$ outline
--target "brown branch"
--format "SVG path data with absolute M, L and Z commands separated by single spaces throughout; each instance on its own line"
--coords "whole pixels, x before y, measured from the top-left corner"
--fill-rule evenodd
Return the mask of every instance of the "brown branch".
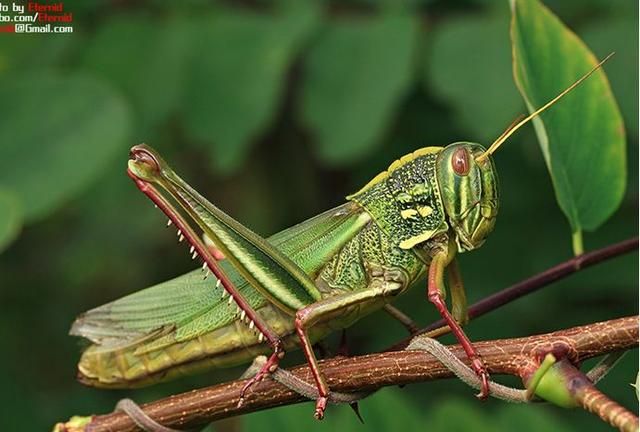
M 616 402 L 612 400 L 594 386 L 592 385 L 582 389 L 576 393 L 576 399 L 584 409 L 589 411 L 601 418 L 602 420 L 623 432 L 637 432 L 639 427 L 638 418 L 635 414 L 620 405 Z
M 481 316 L 515 300 L 532 293 L 554 282 L 569 276 L 579 271 L 621 255 L 634 251 L 638 249 L 638 237 L 634 237 L 572 258 L 524 280 L 480 300 L 469 307 L 468 314 L 470 320 Z M 441 329 L 444 331 L 437 331 L 438 336 L 449 331 L 445 321 L 441 319 L 420 330 L 415 334 L 423 334 Z M 411 341 L 412 336 L 394 344 L 387 350 L 401 350 Z
M 584 409 L 596 415 L 609 424 L 623 432 L 638 432 L 638 417 L 633 413 L 609 398 L 608 396 L 598 390 L 582 371 L 579 370 L 569 362 L 563 360 L 555 365 L 556 371 L 562 378 L 563 383 L 568 393 L 576 403 Z
M 632 316 L 599 323 L 591 324 L 546 334 L 519 338 L 479 342 L 475 343 L 489 370 L 494 375 L 505 374 L 525 377 L 537 366 L 539 358 L 548 352 L 560 353 L 574 363 L 615 351 L 632 349 L 638 345 L 638 316 Z M 278 406 L 301 402 L 305 399 L 286 387 L 272 380 L 268 379 L 255 386 L 242 407 L 238 409 L 237 402 L 245 380 L 235 381 L 176 395 L 141 406 L 149 416 L 161 424 L 175 428 L 190 428 L 225 418 Z M 386 386 L 406 384 L 451 377 L 452 373 L 435 358 L 422 351 L 396 351 L 353 357 L 334 358 L 319 362 L 329 385 L 333 390 L 342 392 L 361 391 L 372 391 Z M 122 413 L 113 413 L 93 417 L 89 424 L 81 430 L 95 432 L 130 432 L 139 430 L 129 417 Z M 312 378 L 307 366 L 299 366 L 290 370 L 297 376 L 311 383 Z M 450 347 L 456 356 L 466 362 L 466 357 L 459 345 Z

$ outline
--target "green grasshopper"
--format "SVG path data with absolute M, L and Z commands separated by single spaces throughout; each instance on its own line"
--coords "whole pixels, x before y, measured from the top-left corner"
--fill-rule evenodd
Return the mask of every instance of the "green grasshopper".
M 482 360 L 460 326 L 467 319 L 465 294 L 455 259 L 456 254 L 479 248 L 494 227 L 499 205 L 496 171 L 490 156 L 512 134 L 573 89 L 598 68 L 600 64 L 539 109 L 506 130 L 488 149 L 471 142 L 457 142 L 445 147 L 424 147 L 394 162 L 359 191 L 347 197 L 347 202 L 265 240 L 214 206 L 178 176 L 154 150 L 144 144 L 131 148 L 128 173 L 139 189 L 154 202 L 177 228 L 179 240 L 187 239 L 192 257 L 203 259 L 203 270 L 214 273 L 213 282 L 195 271 L 83 313 L 74 323 L 70 333 L 89 339 L 93 344 L 84 351 L 78 366 L 79 380 L 87 385 L 110 388 L 135 387 L 210 368 L 244 364 L 259 355 L 272 353 L 265 364 L 244 387 L 239 404 L 250 386 L 275 371 L 286 350 L 302 348 L 312 372 L 318 392 L 314 417 L 322 419 L 330 392 L 321 373 L 312 345 L 333 331 L 349 327 L 360 318 L 380 308 L 387 308 L 395 317 L 402 315 L 387 304 L 404 292 L 423 274 L 427 273 L 427 295 L 459 341 L 483 385 L 478 396 L 484 398 L 489 394 L 489 376 Z M 444 300 L 446 271 L 452 299 L 452 314 Z

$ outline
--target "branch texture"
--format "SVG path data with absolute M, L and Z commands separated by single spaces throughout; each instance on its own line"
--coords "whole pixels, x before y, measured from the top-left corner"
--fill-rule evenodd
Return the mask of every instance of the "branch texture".
M 639 242 L 638 237 L 633 237 L 581 255 L 573 257 L 548 269 L 484 298 L 470 306 L 468 310 L 468 316 L 470 320 L 481 316 L 515 300 L 532 293 L 557 281 L 565 278 L 579 271 L 621 255 L 637 250 Z M 442 329 L 443 331 L 436 333 L 440 335 L 449 331 L 445 321 L 441 319 L 420 330 L 415 334 L 423 334 Z M 400 350 L 407 346 L 411 340 L 413 336 L 396 343 L 387 350 Z
M 635 348 L 638 344 L 638 316 L 631 316 L 540 335 L 518 338 L 478 342 L 474 344 L 483 358 L 490 372 L 494 375 L 506 374 L 527 377 L 538 366 L 540 358 L 550 352 L 558 354 L 575 363 L 612 352 Z M 144 405 L 143 409 L 151 418 L 164 425 L 175 428 L 193 428 L 216 420 L 273 407 L 297 403 L 307 399 L 271 379 L 267 379 L 255 386 L 245 399 L 244 405 L 238 409 L 237 404 L 245 380 L 234 381 L 176 395 Z M 352 357 L 340 357 L 321 361 L 320 366 L 332 390 L 343 392 L 364 391 L 373 391 L 386 386 L 407 384 L 451 377 L 453 373 L 434 357 L 422 351 L 395 351 Z M 94 416 L 84 430 L 94 432 L 131 432 L 139 430 L 130 418 L 122 413 Z M 307 365 L 290 369 L 292 373 L 309 383 L 313 380 Z M 456 344 L 449 347 L 458 358 L 467 363 L 463 350 Z

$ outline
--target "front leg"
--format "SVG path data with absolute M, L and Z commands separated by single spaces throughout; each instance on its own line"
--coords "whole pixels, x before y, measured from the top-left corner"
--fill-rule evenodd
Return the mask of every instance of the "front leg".
M 462 278 L 458 264 L 457 259 L 454 257 L 447 267 L 447 278 L 449 290 L 451 294 L 451 304 L 452 314 L 456 321 L 463 327 L 468 321 L 468 312 L 467 301 Z
M 326 298 L 297 311 L 295 319 L 296 330 L 299 337 L 304 354 L 308 362 L 318 390 L 318 396 L 314 416 L 318 419 L 323 419 L 329 395 L 329 389 L 320 371 L 317 360 L 307 333 L 312 326 L 344 315 L 346 309 L 370 301 L 398 294 L 407 286 L 405 281 L 387 281 L 379 279 L 374 279 L 368 288 L 331 297 Z
M 443 298 L 443 294 L 445 287 L 443 278 L 444 270 L 451 259 L 444 250 L 438 250 L 433 257 L 429 267 L 428 276 L 428 284 L 427 293 L 429 301 L 433 303 L 442 317 L 447 323 L 452 332 L 463 348 L 471 363 L 472 368 L 481 380 L 482 384 L 481 390 L 477 397 L 484 399 L 489 395 L 489 375 L 483 361 L 458 323 L 448 310 Z

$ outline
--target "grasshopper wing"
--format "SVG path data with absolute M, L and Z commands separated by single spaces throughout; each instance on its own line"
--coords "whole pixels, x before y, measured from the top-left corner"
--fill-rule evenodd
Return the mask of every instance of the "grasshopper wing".
M 73 324 L 70 333 L 90 340 L 94 344 L 85 350 L 78 366 L 78 379 L 85 384 L 98 387 L 120 388 L 145 385 L 212 367 L 222 367 L 242 363 L 261 353 L 267 348 L 246 323 L 240 323 L 242 316 L 232 306 L 225 289 L 213 276 L 204 279 L 199 269 L 83 313 Z M 267 240 L 270 246 L 276 248 L 313 279 L 329 259 L 371 219 L 354 203 L 347 203 L 275 235 Z M 222 260 L 218 264 L 242 297 L 280 337 L 294 333 L 293 319 L 273 305 L 244 279 L 228 260 Z
M 217 286 L 214 277 L 203 279 L 202 273 L 198 270 L 159 284 L 85 312 L 76 319 L 71 327 L 70 334 L 83 337 L 105 348 L 121 348 L 128 345 L 141 343 L 165 335 L 172 334 L 175 341 L 185 339 L 183 334 L 186 328 L 192 338 L 228 324 L 235 319 L 233 314 L 229 314 L 226 302 L 222 297 L 223 289 Z M 253 288 L 237 274 L 231 266 L 223 262 L 221 265 L 229 277 L 241 291 L 243 296 L 256 309 L 266 302 Z
M 73 323 L 69 334 L 83 337 L 104 348 L 113 348 L 142 343 L 161 336 L 173 335 L 172 339 L 177 342 L 187 340 L 227 325 L 235 319 L 234 314 L 229 314 L 226 301 L 223 297 L 224 292 L 213 276 L 203 280 L 201 271 L 196 270 L 90 310 L 80 315 Z M 369 216 L 352 203 L 346 203 L 283 231 L 268 239 L 269 243 L 278 248 L 309 275 L 314 276 L 338 248 L 355 235 Z M 262 296 L 226 261 L 221 261 L 220 265 L 225 273 L 253 308 L 258 309 L 267 303 L 266 299 Z

